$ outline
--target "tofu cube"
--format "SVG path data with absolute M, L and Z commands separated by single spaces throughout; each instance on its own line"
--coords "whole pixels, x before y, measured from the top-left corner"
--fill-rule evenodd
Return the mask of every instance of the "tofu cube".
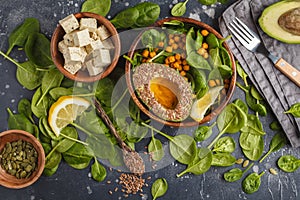
M 93 40 L 100 40 L 100 38 L 97 33 L 96 31 L 94 32 L 90 32 L 90 38 Z
M 104 47 L 102 48 L 109 49 L 114 49 L 114 45 L 111 39 L 109 38 L 108 38 L 104 40 L 103 39 L 102 43 Z
M 82 66 L 81 62 L 68 62 L 70 63 L 66 63 L 64 66 L 64 70 L 65 68 L 69 73 L 74 74 L 78 72 L 81 68 Z
M 58 48 L 61 53 L 64 54 L 67 52 L 68 47 L 63 40 L 58 43 Z
M 100 67 L 95 67 L 94 64 L 95 64 L 95 60 L 93 59 L 90 60 L 85 63 L 86 69 L 87 69 L 90 76 L 94 76 L 99 74 L 104 71 L 104 68 Z
M 102 41 L 110 37 L 111 35 L 111 34 L 108 30 L 104 25 L 102 25 L 97 28 L 97 33 L 100 38 Z
M 79 28 L 80 30 L 87 29 L 88 29 L 89 32 L 95 32 L 97 29 L 97 20 L 94 18 L 81 18 L 80 21 L 80 28 Z
M 64 39 L 64 43 L 68 46 L 74 46 L 74 36 L 72 35 L 76 32 L 73 31 L 73 32 L 65 34 L 63 38 Z
M 76 62 L 82 62 L 84 61 L 87 54 L 82 48 L 78 47 L 68 47 L 64 55 L 65 63 Z
M 72 14 L 59 21 L 59 23 L 62 27 L 66 33 L 69 33 L 79 28 L 79 23 L 75 16 Z
M 101 41 L 100 39 L 98 40 L 93 41 L 85 47 L 88 54 L 97 49 L 105 48 L 104 47 L 104 46 Z
M 88 29 L 83 29 L 85 30 L 78 31 L 73 34 L 74 41 L 74 45 L 78 47 L 82 47 L 87 45 L 91 42 L 89 33 Z

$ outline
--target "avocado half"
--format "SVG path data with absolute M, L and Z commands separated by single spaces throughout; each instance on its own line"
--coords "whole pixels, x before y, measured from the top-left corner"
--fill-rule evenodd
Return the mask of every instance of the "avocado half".
M 135 68 L 132 79 L 134 87 L 138 96 L 147 107 L 156 115 L 165 120 L 177 122 L 178 121 L 182 121 L 188 117 L 190 113 L 193 101 L 193 91 L 190 83 L 189 83 L 174 69 L 166 66 L 162 64 L 154 63 L 143 63 Z
M 293 34 L 290 32 L 282 28 L 279 24 L 279 18 L 284 14 L 294 9 L 300 8 L 300 0 L 284 0 L 273 4 L 266 8 L 263 12 L 258 21 L 260 26 L 263 31 L 271 37 L 283 42 L 293 44 L 300 44 L 300 35 Z

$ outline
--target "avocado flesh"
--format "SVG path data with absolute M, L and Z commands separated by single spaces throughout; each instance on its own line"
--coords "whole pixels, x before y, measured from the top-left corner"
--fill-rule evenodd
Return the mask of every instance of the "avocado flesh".
M 284 1 L 280 1 L 276 3 L 271 5 L 264 10 L 258 21 L 260 26 L 265 33 L 274 38 L 278 40 L 286 43 L 295 44 L 300 44 L 300 35 L 292 34 L 294 33 L 289 32 L 281 27 L 278 22 L 279 18 L 284 14 L 292 10 L 300 7 L 300 1 L 298 0 L 286 0 Z

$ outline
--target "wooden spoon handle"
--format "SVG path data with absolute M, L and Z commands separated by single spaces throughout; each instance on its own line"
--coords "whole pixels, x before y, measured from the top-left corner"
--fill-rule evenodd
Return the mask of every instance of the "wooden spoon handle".
M 281 58 L 275 63 L 275 67 L 279 70 L 292 81 L 299 87 L 300 87 L 300 71 L 291 65 L 286 61 L 282 58 Z
M 127 146 L 118 133 L 113 124 L 106 113 L 102 107 L 100 103 L 97 99 L 94 99 L 94 104 L 97 110 L 97 112 L 100 117 L 103 121 L 108 127 L 110 131 L 114 136 L 117 140 L 117 141 L 121 148 L 129 151 L 133 151 L 132 150 L 131 148 Z

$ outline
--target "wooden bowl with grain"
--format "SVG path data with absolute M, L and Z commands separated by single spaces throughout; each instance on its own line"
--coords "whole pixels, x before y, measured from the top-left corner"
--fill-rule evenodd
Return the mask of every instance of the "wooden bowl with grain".
M 22 130 L 8 130 L 0 133 L 0 185 L 8 188 L 17 189 L 23 188 L 31 185 L 36 182 L 41 175 L 44 169 L 45 163 L 45 155 L 44 150 L 41 144 L 32 134 Z M 10 170 L 15 170 L 15 172 L 24 175 L 22 178 L 16 175 L 12 175 Z M 10 148 L 6 147 L 9 143 Z M 20 153 L 22 150 L 22 156 Z M 38 154 L 34 154 L 35 151 Z
M 111 59 L 111 63 L 106 67 L 104 71 L 96 75 L 90 75 L 87 70 L 79 70 L 77 73 L 73 74 L 68 71 L 64 68 L 65 60 L 63 54 L 59 50 L 58 43 L 63 40 L 63 38 L 66 33 L 61 25 L 59 23 L 52 36 L 50 46 L 52 59 L 55 65 L 59 70 L 65 76 L 70 79 L 81 82 L 94 82 L 99 80 L 109 75 L 113 71 L 117 64 L 120 56 L 121 44 L 118 32 L 114 26 L 109 20 L 104 17 L 94 13 L 84 12 L 80 12 L 73 15 L 79 20 L 85 18 L 92 18 L 96 19 L 99 26 L 104 25 L 111 35 L 110 38 L 113 44 L 114 49 L 110 50 Z
M 187 117 L 186 119 L 179 121 L 166 120 L 154 113 L 145 103 L 139 96 L 137 89 L 134 84 L 133 77 L 135 70 L 132 64 L 128 59 L 126 62 L 125 68 L 126 76 L 126 81 L 132 98 L 136 105 L 149 117 L 165 125 L 176 127 L 188 127 L 195 126 L 209 122 L 217 116 L 224 108 L 229 102 L 233 94 L 236 82 L 236 67 L 234 57 L 225 41 L 222 45 L 227 50 L 230 60 L 231 64 L 232 74 L 230 78 L 227 78 L 227 83 L 226 89 L 218 104 L 213 107 L 206 113 L 201 121 L 200 120 L 196 121 L 190 117 Z M 159 28 L 163 26 L 167 22 L 181 23 L 188 24 L 188 26 L 200 30 L 206 29 L 209 33 L 213 33 L 218 39 L 223 39 L 220 33 L 219 33 L 214 29 L 210 26 L 202 22 L 193 19 L 180 17 L 170 17 L 157 21 L 153 26 L 149 27 L 144 31 L 142 31 L 133 43 L 129 50 L 128 57 L 134 60 L 135 53 L 138 52 L 141 54 L 142 38 L 143 33 L 148 30 L 154 28 Z M 150 89 L 150 83 L 148 83 Z

